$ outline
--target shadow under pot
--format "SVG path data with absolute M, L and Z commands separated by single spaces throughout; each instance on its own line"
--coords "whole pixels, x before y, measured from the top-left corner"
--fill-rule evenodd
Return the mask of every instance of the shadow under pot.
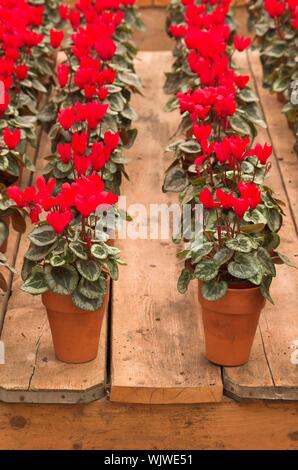
M 77 308 L 73 303 L 71 296 L 57 294 L 51 291 L 42 294 L 42 301 L 46 308 L 56 357 L 59 360 L 63 362 L 77 364 L 89 362 L 97 358 L 98 352 L 100 336 L 105 313 L 108 305 L 110 288 L 109 287 L 110 282 L 108 279 L 107 288 L 107 292 L 105 296 L 105 301 L 100 309 L 93 311 L 88 311 Z
M 209 301 L 203 298 L 201 291 L 201 283 L 199 283 L 199 301 L 201 305 L 205 337 L 205 341 L 206 355 L 209 361 L 215 364 L 223 366 L 239 366 L 248 362 L 250 355 L 260 316 L 261 311 L 264 307 L 266 302 L 262 295 L 259 287 L 238 287 L 229 288 L 225 296 L 218 300 L 214 301 Z

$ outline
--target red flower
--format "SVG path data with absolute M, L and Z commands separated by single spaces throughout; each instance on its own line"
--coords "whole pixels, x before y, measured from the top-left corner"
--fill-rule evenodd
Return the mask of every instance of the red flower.
M 3 134 L 3 139 L 6 145 L 9 149 L 15 149 L 19 143 L 21 138 L 21 133 L 19 129 L 14 129 L 16 130 L 12 131 L 8 128 L 5 128 Z
M 80 25 L 80 12 L 73 9 L 72 9 L 69 14 L 68 16 L 71 23 L 73 29 L 77 29 Z
M 241 90 L 246 86 L 250 79 L 250 77 L 246 75 L 239 75 L 234 77 L 234 80 L 238 88 Z
M 219 200 L 222 207 L 227 210 L 232 208 L 233 206 L 233 193 L 227 193 L 222 190 L 223 189 L 218 189 L 216 192 L 216 198 Z
M 272 146 L 270 146 L 265 143 L 263 147 L 261 144 L 256 144 L 255 147 L 249 150 L 246 155 L 249 156 L 257 156 L 257 157 L 261 164 L 265 165 L 269 157 L 271 156 L 272 152 Z
M 65 164 L 69 163 L 72 157 L 72 151 L 71 144 L 66 143 L 62 144 L 61 143 L 57 145 L 57 150 L 59 154 L 61 161 Z
M 194 124 L 193 127 L 193 133 L 197 140 L 201 145 L 203 152 L 206 152 L 207 148 L 207 141 L 212 131 L 212 127 L 209 125 L 205 125 L 201 124 L 201 125 Z
M 184 36 L 186 32 L 186 27 L 182 25 L 171 25 L 169 29 L 169 30 L 173 37 L 178 38 L 180 38 Z
M 30 219 L 32 223 L 36 223 L 39 222 L 39 216 L 41 212 L 42 212 L 40 207 L 38 206 L 34 206 L 34 207 L 30 209 L 29 214 Z
M 92 147 L 90 155 L 91 161 L 92 166 L 94 170 L 98 172 L 99 171 L 103 168 L 107 161 L 107 155 L 105 149 L 105 148 L 102 142 L 95 142 Z
M 59 31 L 52 29 L 50 31 L 50 41 L 53 48 L 55 49 L 59 48 L 64 37 L 64 33 L 63 31 Z
M 86 175 L 87 172 L 90 167 L 91 163 L 90 158 L 76 154 L 74 157 L 74 166 L 79 176 L 80 175 Z
M 18 186 L 9 186 L 7 190 L 8 197 L 14 201 L 17 205 L 17 206 L 21 208 L 25 207 L 25 204 L 22 191 L 20 189 Z
M 244 214 L 245 214 L 249 207 L 249 203 L 248 199 L 239 198 L 233 198 L 233 207 L 234 211 L 239 218 L 243 218 Z
M 100 100 L 103 101 L 107 98 L 109 90 L 108 89 L 108 88 L 101 87 L 97 90 L 97 94 Z
M 237 135 L 237 136 L 232 135 L 231 137 L 230 135 L 229 142 L 230 148 L 234 158 L 236 158 L 236 160 L 241 161 L 245 159 L 246 158 L 246 154 L 245 153 L 247 148 L 250 143 L 250 137 L 246 136 L 242 138 Z
M 228 161 L 229 161 L 231 154 L 230 143 L 228 138 L 224 137 L 221 142 L 216 142 L 214 146 L 214 150 L 216 155 L 217 160 L 221 163 L 224 164 Z
M 61 234 L 69 225 L 73 218 L 72 212 L 69 210 L 67 210 L 63 212 L 52 212 L 48 214 L 46 219 L 48 223 L 52 226 L 53 230 L 58 234 Z
M 114 81 L 116 77 L 117 71 L 110 68 L 106 68 L 102 70 L 101 74 L 103 81 L 109 84 L 113 84 Z
M 58 118 L 59 122 L 61 125 L 65 130 L 69 130 L 73 125 L 75 122 L 75 116 L 73 108 L 67 108 L 59 112 Z
M 28 68 L 26 64 L 21 64 L 17 66 L 16 66 L 15 70 L 16 76 L 19 81 L 22 81 L 26 79 L 28 75 Z
M 86 132 L 82 132 L 82 133 L 75 132 L 72 137 L 72 141 L 71 145 L 74 152 L 81 155 L 84 154 L 87 148 L 88 142 L 88 137 Z
M 113 58 L 116 51 L 116 46 L 113 40 L 109 38 L 101 36 L 99 40 L 97 41 L 95 45 L 95 49 L 98 55 L 101 59 L 105 61 L 110 60 Z
M 84 90 L 85 95 L 87 99 L 92 99 L 96 92 L 96 87 L 97 86 L 89 84 L 91 85 L 85 85 Z
M 207 188 L 206 188 L 202 190 L 200 194 L 200 201 L 206 209 L 211 209 L 219 206 L 219 203 L 214 202 L 213 196 L 211 191 Z
M 68 7 L 66 5 L 60 4 L 59 7 L 59 14 L 62 20 L 66 20 L 68 16 Z
M 119 144 L 119 140 L 120 140 L 118 132 L 114 133 L 107 131 L 104 136 L 104 142 L 109 149 L 113 152 Z
M 194 162 L 195 165 L 200 166 L 204 163 L 204 162 L 209 156 L 204 154 L 202 155 L 201 155 L 197 157 L 196 158 Z
M 234 36 L 234 40 L 233 38 L 235 48 L 239 51 L 241 52 L 250 47 L 251 43 L 252 42 L 250 37 L 244 37 Z
M 54 178 L 50 178 L 47 182 L 43 176 L 39 176 L 36 181 L 36 185 L 39 191 L 39 197 L 41 198 L 51 196 L 53 192 L 56 185 L 56 181 Z
M 272 18 L 281 16 L 284 12 L 285 8 L 285 4 L 284 2 L 280 2 L 276 0 L 265 0 L 264 3 L 264 7 L 265 9 Z
M 108 107 L 108 104 L 104 104 L 93 102 L 92 103 L 88 103 L 86 104 L 84 109 L 85 113 L 85 119 L 87 120 L 89 128 L 92 130 L 97 128 L 99 124 L 105 115 L 107 111 Z
M 260 204 L 261 200 L 261 192 L 255 184 L 250 182 L 245 183 L 241 182 L 238 184 L 238 188 L 240 192 L 242 198 L 247 199 L 249 203 L 250 209 L 254 209 Z
M 61 88 L 63 88 L 67 85 L 69 78 L 69 69 L 68 65 L 64 64 L 60 64 L 62 65 L 58 65 L 57 70 L 57 75 L 59 83 Z

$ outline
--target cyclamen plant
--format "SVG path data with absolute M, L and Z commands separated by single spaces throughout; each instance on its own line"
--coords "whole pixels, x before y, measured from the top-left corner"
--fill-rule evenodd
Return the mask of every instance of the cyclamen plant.
M 52 140 L 52 155 L 48 157 L 49 162 L 45 170 L 47 176 L 54 176 L 60 185 L 66 181 L 72 181 L 76 172 L 80 174 L 93 170 L 102 175 L 106 187 L 119 194 L 122 175 L 127 176 L 124 167 L 125 159 L 122 148 L 131 148 L 137 135 L 137 130 L 131 128 L 131 122 L 137 118 L 129 103 L 132 92 L 140 91 L 140 83 L 134 71 L 133 60 L 137 50 L 131 40 L 132 24 L 142 26 L 133 8 L 134 0 L 116 1 L 106 10 L 97 2 L 81 0 L 72 9 L 65 6 L 59 10 L 63 21 L 68 21 L 73 31 L 70 37 L 64 37 L 63 31 L 51 30 L 51 43 L 54 48 L 64 52 L 65 61 L 57 66 L 57 80 L 59 85 L 53 98 L 42 114 L 42 118 Z M 88 141 L 83 158 L 78 158 L 78 151 L 71 152 L 69 144 L 75 134 L 82 141 Z M 113 148 L 107 144 L 108 132 L 115 135 Z
M 80 0 L 72 10 L 62 4 L 59 9 L 62 20 L 69 20 L 74 31 L 72 47 L 63 49 L 67 56 L 67 62 L 58 66 L 58 79 L 61 90 L 55 96 L 54 102 L 55 112 L 46 117 L 52 102 L 43 110 L 42 121 L 52 123 L 52 119 L 57 119 L 50 132 L 53 152 L 58 152 L 49 158 L 50 162 L 46 170 L 47 180 L 42 176 L 36 180 L 37 189 L 32 185 L 23 191 L 15 186 L 9 188 L 8 194 L 21 210 L 28 212 L 32 223 L 37 226 L 29 236 L 31 243 L 25 258 L 22 273 L 24 291 L 37 295 L 50 291 L 63 295 L 70 295 L 75 306 L 83 310 L 98 310 L 103 304 L 107 288 L 107 276 L 117 280 L 120 251 L 104 242 L 109 238 L 103 228 L 102 218 L 98 210 L 115 208 L 118 196 L 111 191 L 104 169 L 120 143 L 126 141 L 114 121 L 116 117 L 108 99 L 108 86 L 114 83 L 117 73 L 107 62 L 114 56 L 116 48 L 111 37 L 117 25 L 123 22 L 124 15 L 119 9 L 120 1 L 109 11 L 96 2 L 89 0 Z M 52 28 L 50 32 L 50 42 L 53 49 L 58 50 L 66 35 L 63 31 Z M 99 29 L 102 35 L 98 39 Z M 127 5 L 134 3 L 128 0 Z
M 97 215 L 96 210 L 106 211 L 117 202 L 118 196 L 104 191 L 104 184 L 100 176 L 94 175 L 77 177 L 72 184 L 64 183 L 59 193 L 54 196 L 54 191 L 57 183 L 55 179 L 50 179 L 47 183 L 42 176 L 37 179 L 36 186 L 27 187 L 24 191 L 15 186 L 8 189 L 9 195 L 19 207 L 30 211 L 31 219 L 35 226 L 29 236 L 30 245 L 25 257 L 22 272 L 23 285 L 22 289 L 30 294 L 37 295 L 50 291 L 63 295 L 70 295 L 75 306 L 83 310 L 97 310 L 103 305 L 107 289 L 108 276 L 115 280 L 118 276 L 118 267 L 120 253 L 119 249 L 106 245 L 103 230 L 97 225 L 101 214 Z
M 0 126 L 1 141 L 0 150 L 0 250 L 5 250 L 9 233 L 9 224 L 10 220 L 14 229 L 22 234 L 26 229 L 24 212 L 15 206 L 12 201 L 8 199 L 6 190 L 8 186 L 20 179 L 24 168 L 34 172 L 34 164 L 27 155 L 28 145 L 35 147 L 38 139 L 37 124 L 38 107 L 42 96 L 46 95 L 48 91 L 45 85 L 49 84 L 54 66 L 54 62 L 47 45 L 47 33 L 45 23 L 54 24 L 54 17 L 44 14 L 55 5 L 57 9 L 56 0 L 34 2 L 19 0 L 12 2 L 0 0 L 0 79 L 1 83 Z M 0 285 L 3 290 L 7 290 L 7 282 L 1 273 L 0 278 Z M 6 262 L 5 256 L 1 254 L 1 265 L 13 270 Z
M 265 183 L 270 167 L 271 146 L 252 143 L 256 133 L 251 115 L 241 103 L 253 104 L 255 109 L 257 99 L 247 86 L 249 77 L 238 75 L 233 65 L 232 57 L 235 50 L 244 51 L 250 44 L 250 39 L 235 37 L 226 21 L 230 0 L 206 2 L 197 6 L 193 0 L 182 0 L 179 10 L 179 24 L 170 25 L 170 32 L 178 39 L 177 58 L 174 68 L 177 74 L 177 64 L 185 58 L 189 66 L 182 65 L 185 79 L 182 90 L 175 95 L 183 118 L 178 134 L 186 131 L 186 137 L 170 145 L 167 149 L 175 152 L 175 160 L 166 174 L 164 189 L 180 192 L 180 202 L 194 205 L 200 202 L 204 207 L 203 246 L 194 234 L 192 239 L 178 255 L 179 259 L 185 260 L 185 266 L 178 281 L 178 290 L 184 294 L 192 278 L 202 282 L 201 291 L 206 300 L 217 300 L 224 296 L 229 286 L 259 286 L 263 296 L 272 302 L 269 290 L 272 279 L 276 274 L 275 264 L 291 264 L 288 258 L 277 251 L 280 241 L 278 233 L 282 225 L 283 203 L 275 198 L 273 192 Z M 177 19 L 177 2 L 173 1 L 174 11 Z
M 284 112 L 293 131 L 296 138 L 295 149 L 298 154 L 298 101 L 295 97 L 297 92 L 298 74 L 297 52 L 298 30 L 298 5 L 297 0 L 291 0 L 283 1 L 271 0 L 259 1 L 251 0 L 249 4 L 250 21 L 250 25 L 255 31 L 257 40 L 260 45 L 260 51 L 263 68 L 263 82 L 265 87 L 270 89 L 271 93 L 277 93 L 284 104 L 282 111 Z

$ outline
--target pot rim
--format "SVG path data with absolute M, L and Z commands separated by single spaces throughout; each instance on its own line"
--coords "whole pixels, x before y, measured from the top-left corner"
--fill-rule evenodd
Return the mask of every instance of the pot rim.
M 239 287 L 240 288 L 232 287 L 228 287 L 228 290 L 233 291 L 249 291 L 256 290 L 260 289 L 260 286 L 253 286 L 251 287 L 243 287 L 245 288 Z

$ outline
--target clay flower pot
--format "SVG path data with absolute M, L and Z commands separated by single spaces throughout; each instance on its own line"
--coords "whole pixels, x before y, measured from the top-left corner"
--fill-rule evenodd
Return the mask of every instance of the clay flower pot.
M 100 310 L 92 311 L 85 311 L 78 308 L 72 303 L 71 296 L 60 295 L 50 291 L 42 294 L 42 301 L 46 308 L 52 335 L 53 343 L 56 356 L 62 362 L 79 364 L 91 361 L 97 357 L 101 330 L 104 316 L 109 298 L 109 288 L 104 303 Z
M 9 231 L 10 223 L 10 216 L 2 216 L 4 217 L 0 217 L 0 221 L 4 223 Z M 7 250 L 8 242 L 8 236 L 5 241 L 0 246 L 0 252 L 3 254 L 5 254 Z
M 205 300 L 202 295 L 199 284 L 199 300 L 201 304 L 205 336 L 206 355 L 209 361 L 218 365 L 227 366 L 237 366 L 242 365 L 248 362 L 259 319 L 261 311 L 265 305 L 265 300 L 260 291 L 259 287 L 243 288 L 229 288 L 227 294 L 221 299 L 214 301 Z

